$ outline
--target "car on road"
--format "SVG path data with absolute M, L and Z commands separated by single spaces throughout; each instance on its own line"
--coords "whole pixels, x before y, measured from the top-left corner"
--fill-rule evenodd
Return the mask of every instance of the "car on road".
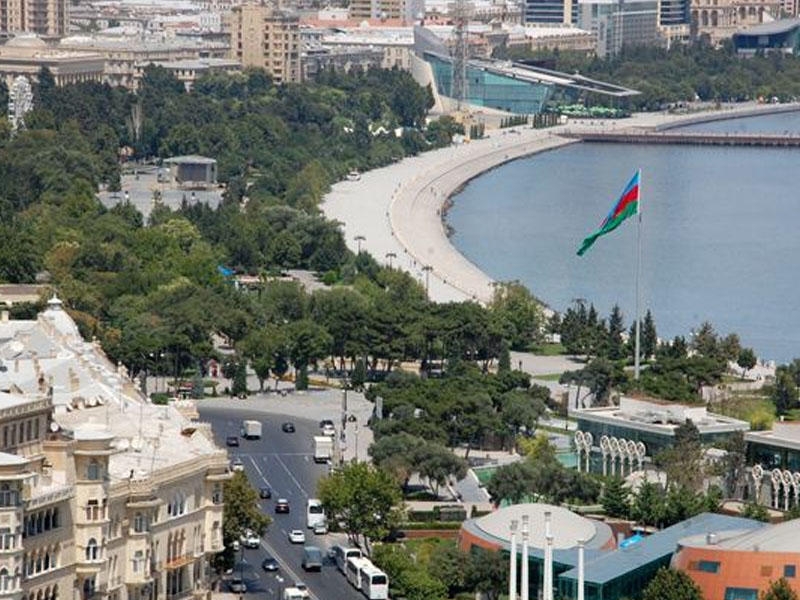
M 307 571 L 321 571 L 323 560 L 321 550 L 315 546 L 304 546 L 302 563 L 301 564 L 303 569 Z
M 260 537 L 254 532 L 251 530 L 246 530 L 243 534 L 240 539 L 241 544 L 246 548 L 259 548 L 261 541 Z
M 290 513 L 290 508 L 288 500 L 284 498 L 279 498 L 275 505 L 275 513 Z
M 243 471 L 244 471 L 244 465 L 241 459 L 237 457 L 231 461 L 231 469 L 236 472 Z
M 294 433 L 295 431 L 295 427 L 293 423 L 291 422 L 284 422 L 281 427 L 282 431 L 286 433 Z
M 294 544 L 301 544 L 305 543 L 305 534 L 303 530 L 298 529 L 294 529 L 289 532 L 288 537 L 289 541 Z
M 331 423 L 322 427 L 321 431 L 322 435 L 330 437 L 335 437 L 336 433 L 335 426 Z
M 247 587 L 244 581 L 239 577 L 237 576 L 232 578 L 228 582 L 228 587 L 231 592 L 238 593 L 247 593 Z
M 226 445 L 229 447 L 239 447 L 239 440 L 238 436 L 227 436 L 226 439 Z
M 262 562 L 261 566 L 264 571 L 270 571 L 270 572 L 279 570 L 279 564 L 277 560 L 268 553 Z
M 270 499 L 272 496 L 272 491 L 270 487 L 266 486 L 262 487 L 261 487 L 259 491 L 259 495 L 261 499 Z
M 324 535 L 328 533 L 328 529 L 327 522 L 322 522 L 320 523 L 319 523 L 313 527 L 313 533 L 316 535 Z

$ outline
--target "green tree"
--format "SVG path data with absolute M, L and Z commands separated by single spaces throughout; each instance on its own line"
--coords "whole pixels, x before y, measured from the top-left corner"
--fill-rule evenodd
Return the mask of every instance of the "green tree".
M 666 508 L 663 491 L 658 484 L 644 481 L 640 486 L 634 496 L 631 511 L 631 517 L 638 522 L 644 525 L 655 526 L 659 526 L 664 521 Z
M 624 344 L 622 336 L 624 329 L 624 320 L 622 312 L 619 306 L 615 304 L 609 317 L 608 328 L 608 347 L 607 356 L 612 360 L 618 360 L 624 357 Z
M 799 398 L 798 387 L 796 381 L 790 368 L 784 365 L 780 365 L 776 370 L 775 379 L 772 389 L 772 399 L 775 405 L 778 415 L 783 415 L 796 406 Z
M 366 549 L 370 548 L 370 540 L 379 540 L 386 536 L 392 528 L 397 519 L 397 510 L 401 500 L 400 490 L 396 483 L 386 471 L 366 463 L 352 463 L 344 466 L 330 475 L 321 479 L 318 484 L 318 495 L 332 521 L 342 523 L 351 541 L 358 543 L 362 541 Z
M 219 566 L 230 568 L 234 562 L 233 543 L 248 529 L 260 536 L 264 533 L 271 522 L 271 518 L 260 511 L 260 503 L 257 492 L 250 484 L 243 471 L 234 472 L 232 478 L 224 483 L 223 490 L 225 506 L 223 521 L 223 540 L 225 547 Z
M 248 391 L 247 388 L 247 379 L 246 364 L 242 361 L 237 361 L 234 373 L 231 392 L 236 397 L 246 396 Z
M 496 469 L 486 486 L 486 490 L 490 495 L 494 504 L 498 507 L 504 499 L 512 504 L 521 503 L 528 497 L 534 484 L 534 474 L 530 465 L 526 462 L 516 462 L 508 465 L 504 465 Z
M 748 371 L 757 365 L 757 358 L 753 348 L 741 348 L 736 359 L 738 365 L 742 370 L 742 379 L 746 377 Z
M 501 552 L 493 552 L 478 550 L 470 555 L 465 575 L 467 588 L 483 594 L 489 600 L 498 600 L 501 593 L 508 587 L 508 562 Z
M 644 589 L 642 596 L 642 600 L 703 600 L 703 595 L 701 590 L 688 575 L 683 572 L 662 567 Z
M 606 481 L 601 498 L 601 501 L 606 515 L 615 518 L 628 519 L 631 510 L 630 499 L 630 493 L 623 480 L 618 477 L 614 477 Z
M 764 522 L 769 522 L 770 518 L 768 510 L 763 505 L 750 502 L 745 504 L 741 512 L 742 517 Z
M 519 282 L 500 283 L 495 287 L 494 296 L 489 309 L 507 329 L 510 333 L 509 340 L 512 349 L 524 351 L 541 341 L 541 336 L 544 320 L 541 303 Z
M 790 585 L 787 579 L 783 577 L 775 581 L 771 582 L 769 588 L 761 594 L 761 600 L 798 600 L 798 595 Z

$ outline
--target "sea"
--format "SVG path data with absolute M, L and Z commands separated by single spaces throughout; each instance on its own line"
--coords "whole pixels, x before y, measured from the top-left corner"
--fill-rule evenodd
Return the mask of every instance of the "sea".
M 641 235 L 640 301 L 642 314 L 651 309 L 660 338 L 690 337 L 703 321 L 709 321 L 720 335 L 734 333 L 763 360 L 785 363 L 800 355 L 800 148 L 779 148 L 659 146 L 580 143 L 512 162 L 475 178 L 455 196 L 447 218 L 453 230 L 452 242 L 463 254 L 494 279 L 521 282 L 550 307 L 561 312 L 577 301 L 591 302 L 604 317 L 618 303 L 630 324 L 635 316 L 637 232 Z M 611 234 L 600 238 L 582 258 L 575 255 L 582 239 L 598 227 L 637 168 L 642 170 L 641 225 L 631 218 Z M 685 130 L 698 131 L 800 134 L 800 111 L 692 125 Z

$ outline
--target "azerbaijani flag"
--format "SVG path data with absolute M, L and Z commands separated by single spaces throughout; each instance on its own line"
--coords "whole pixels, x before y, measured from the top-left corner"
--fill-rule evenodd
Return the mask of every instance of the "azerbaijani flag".
M 623 191 L 619 199 L 597 230 L 584 239 L 577 253 L 578 256 L 582 256 L 594 243 L 598 238 L 613 231 L 618 227 L 629 217 L 639 213 L 640 187 L 640 183 L 641 171 L 637 171 L 626 186 Z

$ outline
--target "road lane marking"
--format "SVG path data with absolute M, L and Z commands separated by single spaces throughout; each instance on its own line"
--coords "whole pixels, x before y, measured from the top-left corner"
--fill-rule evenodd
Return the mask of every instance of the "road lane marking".
M 296 478 L 291 472 L 286 465 L 279 455 L 275 455 L 277 460 L 295 484 L 305 498 L 309 497 L 307 493 Z
M 270 485 L 269 482 L 261 470 L 256 461 L 251 454 L 246 457 L 249 458 L 252 464 L 265 484 Z
M 301 577 L 293 570 L 289 566 L 280 556 L 271 545 L 269 545 L 262 537 L 261 544 L 262 548 L 266 550 L 270 555 L 274 557 L 287 574 L 295 581 L 302 581 Z M 311 600 L 319 600 L 319 597 L 309 588 L 307 588 Z

